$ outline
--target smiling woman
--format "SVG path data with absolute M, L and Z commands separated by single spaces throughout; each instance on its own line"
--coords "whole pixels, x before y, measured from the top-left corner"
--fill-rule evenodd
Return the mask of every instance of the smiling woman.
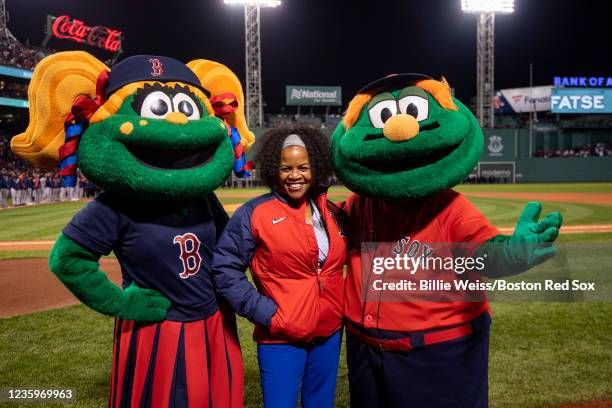
M 255 323 L 254 339 L 258 344 L 257 349 L 265 407 L 296 406 L 300 387 L 303 406 L 329 407 L 333 406 L 341 339 L 343 295 L 343 267 L 346 256 L 345 234 L 338 223 L 339 212 L 336 206 L 327 201 L 327 186 L 331 172 L 329 139 L 320 131 L 309 127 L 299 126 L 291 128 L 281 128 L 266 132 L 255 160 L 261 177 L 272 191 L 248 202 L 235 212 L 222 235 L 214 255 L 213 270 L 217 289 L 238 313 Z M 249 267 L 258 290 L 246 278 L 245 271 Z
M 280 164 L 282 158 L 281 156 L 286 139 L 291 133 L 287 133 L 293 131 L 300 138 L 310 159 L 310 171 L 312 174 L 312 186 L 315 187 L 326 185 L 332 172 L 332 165 L 329 159 L 330 155 L 330 150 L 328 138 L 319 131 L 306 125 L 302 125 L 294 128 L 280 128 L 271 130 L 262 136 L 261 147 L 255 158 L 255 163 L 258 170 L 258 174 L 266 185 L 272 189 L 276 189 L 279 184 L 279 174 L 283 173 Z M 287 151 L 284 155 L 288 155 Z

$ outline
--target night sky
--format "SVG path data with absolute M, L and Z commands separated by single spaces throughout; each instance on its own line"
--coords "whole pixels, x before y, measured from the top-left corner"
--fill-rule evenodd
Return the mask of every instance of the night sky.
M 455 89 L 457 98 L 466 101 L 476 93 L 476 16 L 461 13 L 460 0 L 348 1 L 320 0 L 284 0 L 280 7 L 262 10 L 261 22 L 263 94 L 267 112 L 280 112 L 285 96 L 285 85 L 325 85 L 342 87 L 344 105 L 362 85 L 390 73 L 419 72 L 437 77 L 444 75 Z M 40 45 L 43 39 L 47 14 L 58 15 L 66 14 L 85 21 L 86 25 L 104 25 L 124 31 L 123 57 L 138 54 L 156 54 L 174 57 L 185 62 L 197 58 L 216 60 L 230 66 L 244 82 L 244 14 L 242 6 L 227 6 L 220 0 L 178 0 L 168 1 L 126 0 L 5 0 L 10 14 L 9 28 L 20 41 Z M 496 16 L 495 69 L 495 89 L 529 86 L 529 62 L 534 63 L 534 85 L 550 85 L 554 76 L 611 76 L 612 59 L 611 18 L 604 6 L 607 2 L 556 0 L 516 0 L 515 14 Z M 76 44 L 65 40 L 52 40 L 50 46 L 59 50 L 74 49 Z M 87 48 L 102 59 L 110 55 Z

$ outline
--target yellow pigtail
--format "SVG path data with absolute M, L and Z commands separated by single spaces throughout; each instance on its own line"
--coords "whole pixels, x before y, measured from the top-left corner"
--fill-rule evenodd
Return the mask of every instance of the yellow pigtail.
M 46 57 L 36 66 L 28 89 L 29 109 L 30 120 L 26 131 L 13 137 L 11 141 L 11 149 L 20 157 L 36 166 L 49 167 L 57 167 L 59 159 L 58 149 L 65 141 L 64 123 L 71 111 L 73 103 L 78 96 L 85 95 L 93 98 L 96 94 L 96 80 L 101 72 L 108 69 L 104 64 L 86 52 L 76 51 L 57 53 Z
M 209 60 L 200 59 L 189 62 L 187 65 L 196 75 L 200 79 L 201 85 L 211 93 L 212 97 L 224 93 L 232 93 L 238 102 L 238 106 L 236 111 L 226 116 L 225 118 L 231 126 L 237 128 L 241 138 L 241 143 L 246 153 L 255 140 L 255 136 L 248 128 L 246 121 L 244 110 L 244 94 L 239 80 L 233 72 L 226 66 L 217 62 Z

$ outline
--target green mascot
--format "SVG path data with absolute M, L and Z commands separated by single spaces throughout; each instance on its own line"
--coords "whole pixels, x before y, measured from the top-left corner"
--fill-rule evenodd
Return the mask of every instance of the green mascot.
M 481 156 L 483 145 L 483 134 L 473 114 L 460 102 L 452 97 L 447 83 L 419 74 L 400 74 L 382 78 L 362 88 L 350 103 L 345 116 L 333 135 L 332 154 L 336 175 L 354 192 L 344 204 L 352 242 L 349 254 L 349 266 L 345 289 L 345 313 L 347 320 L 347 356 L 352 407 L 484 407 L 488 405 L 487 376 L 490 309 L 486 299 L 443 298 L 422 301 L 389 297 L 379 293 L 372 295 L 371 272 L 363 262 L 362 244 L 371 242 L 392 243 L 393 253 L 419 259 L 436 257 L 453 246 L 472 245 L 472 256 L 481 260 L 485 276 L 515 275 L 555 255 L 552 243 L 557 237 L 562 221 L 560 213 L 550 213 L 540 221 L 541 203 L 529 202 L 520 216 L 514 234 L 503 236 L 466 198 L 451 188 L 466 178 Z M 460 273 L 456 268 L 448 273 Z
M 235 75 L 225 66 L 209 60 L 195 60 L 186 65 L 172 58 L 148 55 L 131 56 L 110 69 L 85 52 L 63 52 L 46 57 L 35 69 L 29 90 L 30 122 L 26 132 L 13 138 L 11 148 L 23 158 L 38 166 L 60 166 L 65 183 L 73 182 L 77 168 L 103 191 L 74 216 L 57 239 L 50 258 L 50 269 L 78 299 L 96 311 L 116 318 L 109 406 L 115 407 L 206 407 L 210 406 L 241 407 L 243 402 L 243 367 L 234 318 L 218 304 L 211 278 L 211 262 L 217 239 L 229 218 L 213 192 L 226 180 L 232 169 L 245 173 L 244 151 L 255 141 L 244 120 L 242 88 Z M 99 268 L 99 257 L 114 252 L 121 266 L 124 287 L 115 286 Z

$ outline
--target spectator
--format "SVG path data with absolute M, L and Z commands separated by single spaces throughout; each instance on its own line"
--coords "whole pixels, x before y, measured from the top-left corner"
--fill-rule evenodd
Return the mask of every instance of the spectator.
M 569 149 L 561 150 L 547 151 L 539 150 L 535 153 L 535 157 L 543 158 L 572 157 L 597 157 L 612 156 L 612 146 L 607 146 L 602 141 L 593 146 L 588 144 L 578 147 L 574 147 Z
M 3 37 L 0 41 L 0 65 L 7 65 L 29 70 L 33 70 L 35 66 L 45 55 L 45 53 L 23 45 L 17 41 L 9 38 Z

